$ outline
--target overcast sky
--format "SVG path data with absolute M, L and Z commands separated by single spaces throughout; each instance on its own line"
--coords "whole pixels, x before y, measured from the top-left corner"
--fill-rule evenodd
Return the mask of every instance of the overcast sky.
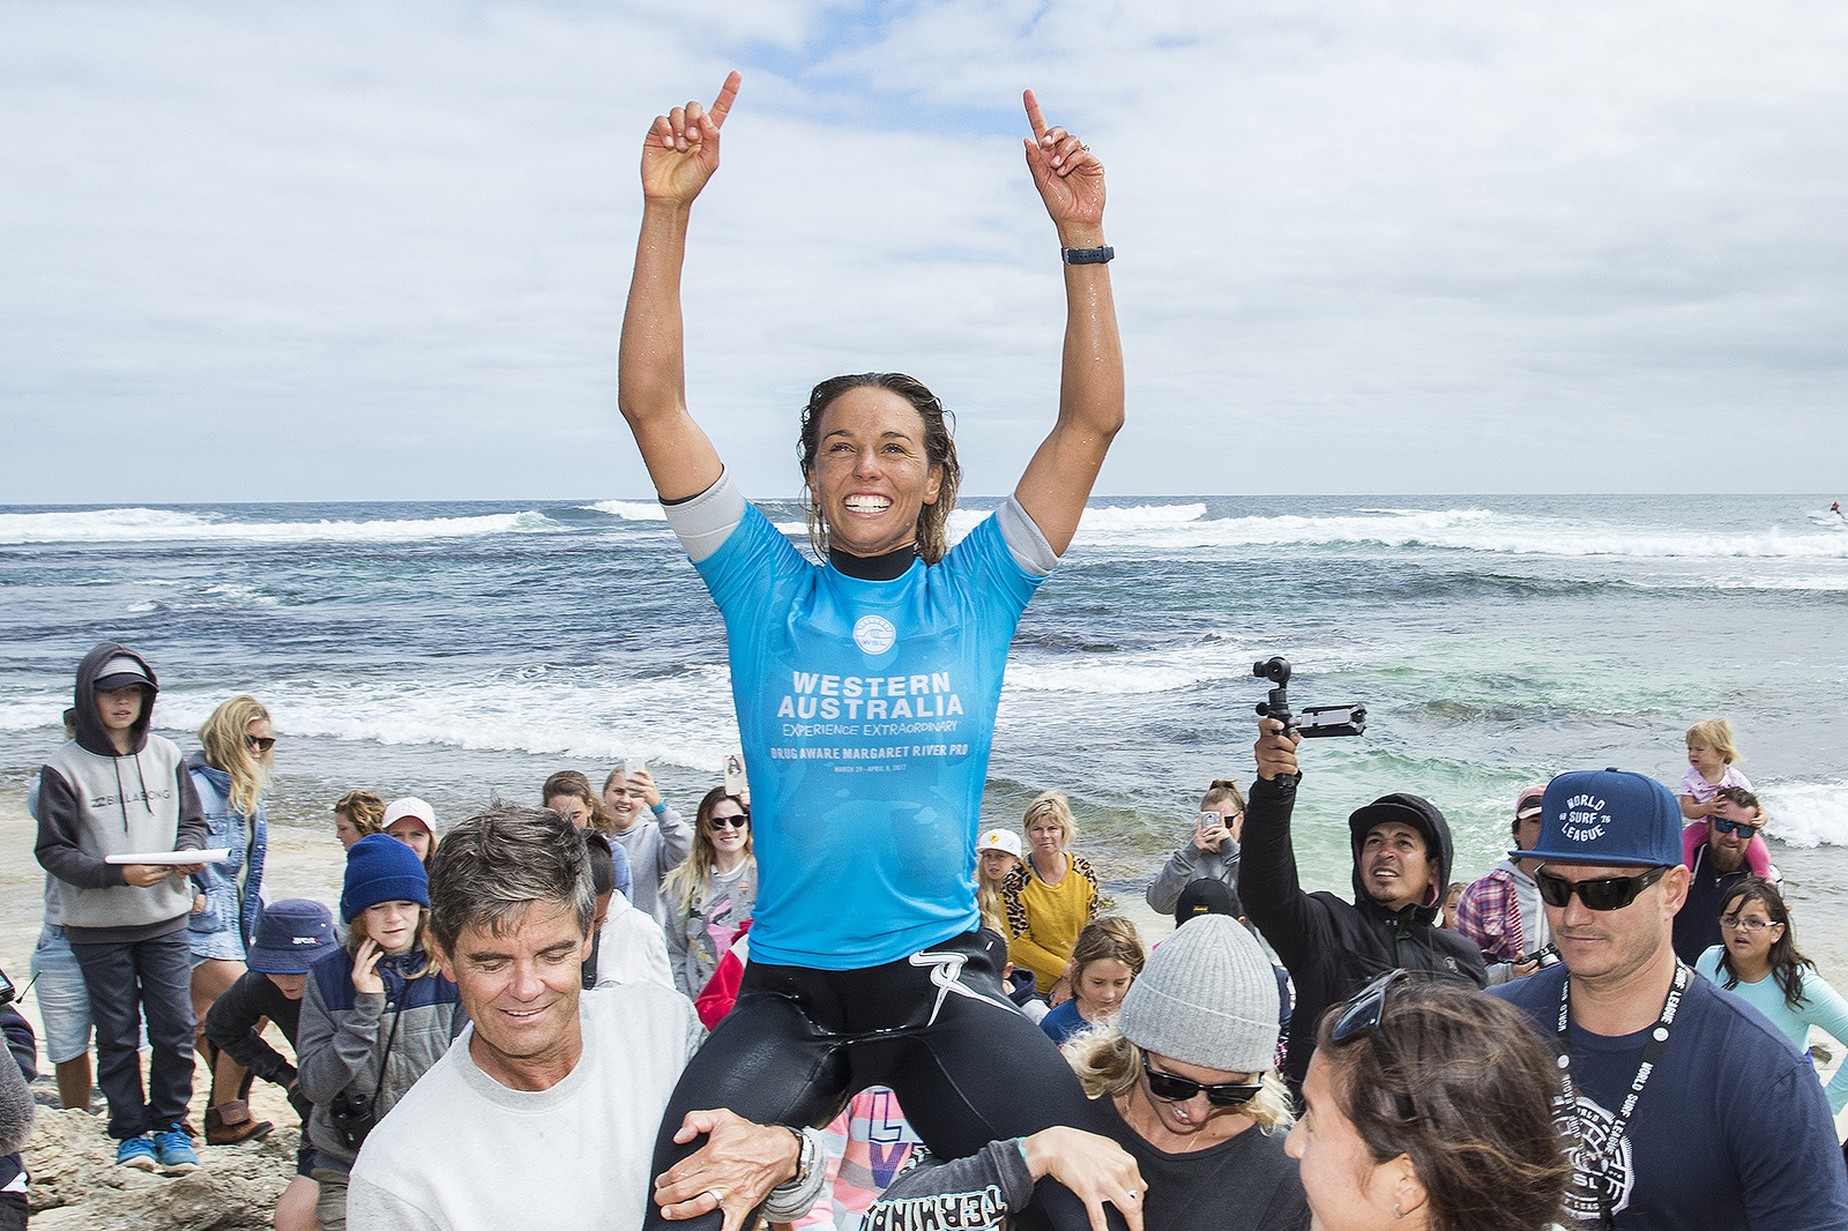
M 1848 477 L 1848 5 L 1581 0 L 1529 4 L 938 0 L 889 5 L 776 0 L 658 5 L 5 0 L 0 25 L 0 503 L 618 497 L 649 490 L 615 406 L 616 342 L 637 224 L 639 144 L 653 114 L 745 73 L 718 175 L 696 208 L 686 291 L 691 406 L 755 497 L 793 496 L 795 415 L 812 383 L 840 371 L 909 370 L 956 411 L 969 493 L 1008 491 L 1053 416 L 1063 306 L 1055 236 L 1021 163 L 1023 86 L 1104 159 L 1130 412 L 1098 488 L 1105 493 L 1833 490 Z

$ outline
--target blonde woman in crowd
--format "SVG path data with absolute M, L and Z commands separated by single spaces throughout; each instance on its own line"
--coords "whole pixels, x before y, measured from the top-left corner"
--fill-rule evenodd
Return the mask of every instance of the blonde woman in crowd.
M 753 915 L 757 891 L 757 875 L 748 808 L 720 785 L 703 796 L 696 813 L 692 851 L 688 859 L 668 875 L 661 891 L 668 918 L 665 927 L 668 954 L 678 989 L 690 999 L 697 998 L 737 936 L 741 924 Z
M 1080 930 L 1099 913 L 1101 892 L 1098 878 L 1089 861 L 1068 851 L 1077 834 L 1077 826 L 1065 794 L 1048 790 L 1032 800 L 1023 817 L 1028 856 L 1004 881 L 1003 892 L 1010 928 L 1009 959 L 1016 965 L 1034 972 L 1038 992 L 1057 1005 L 1069 996 L 1069 982 L 1064 975 Z
M 268 837 L 262 799 L 273 772 L 275 735 L 268 710 L 252 696 L 239 694 L 220 704 L 198 731 L 202 749 L 188 757 L 187 766 L 206 818 L 208 848 L 226 848 L 226 860 L 204 866 L 191 877 L 196 898 L 187 931 L 193 957 L 191 988 L 199 1051 L 213 1070 L 206 1119 L 206 1140 L 212 1145 L 229 1145 L 268 1133 L 273 1125 L 252 1119 L 245 1098 L 249 1075 L 234 1060 L 220 1054 L 204 1037 L 204 1022 L 213 1002 L 246 973 L 246 947 L 255 934 L 262 907 L 261 892 Z

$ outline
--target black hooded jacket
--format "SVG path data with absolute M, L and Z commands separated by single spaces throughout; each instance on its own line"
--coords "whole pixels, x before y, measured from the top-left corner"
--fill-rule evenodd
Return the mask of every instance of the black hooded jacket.
M 1396 968 L 1433 971 L 1485 986 L 1486 974 L 1477 948 L 1461 935 L 1433 926 L 1452 865 L 1452 840 L 1443 814 L 1426 800 L 1412 794 L 1390 794 L 1354 813 L 1350 820 L 1355 902 L 1351 904 L 1328 892 L 1305 893 L 1300 886 L 1290 827 L 1299 777 L 1255 781 L 1248 797 L 1238 889 L 1249 917 L 1282 960 L 1292 978 L 1297 998 L 1288 1040 L 1285 1076 L 1298 1085 L 1305 1076 L 1323 1011 L 1353 995 L 1380 974 Z M 1360 877 L 1359 852 L 1367 830 L 1385 820 L 1401 820 L 1422 832 L 1440 867 L 1427 901 L 1392 912 L 1368 895 Z
M 131 731 L 131 751 L 119 756 L 96 708 L 96 683 L 105 665 L 122 656 L 140 663 L 150 682 L 156 679 L 140 655 L 118 644 L 104 643 L 92 650 L 78 667 L 73 718 L 77 735 L 48 761 L 41 773 L 36 856 L 52 877 L 61 922 L 74 942 L 133 943 L 183 928 L 192 904 L 192 888 L 183 877 L 171 877 L 148 889 L 125 885 L 121 866 L 107 862 L 106 856 L 203 848 L 208 837 L 200 800 L 176 744 L 149 731 L 154 697 L 151 690 Z

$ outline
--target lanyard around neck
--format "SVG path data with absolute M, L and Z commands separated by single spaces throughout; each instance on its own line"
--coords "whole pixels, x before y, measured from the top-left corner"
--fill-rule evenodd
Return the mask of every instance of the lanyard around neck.
M 1675 974 L 1658 1020 L 1651 1030 L 1641 1061 L 1628 1091 L 1607 1132 L 1599 1153 L 1607 1158 L 1622 1138 L 1643 1090 L 1664 1051 L 1683 993 L 1689 982 L 1689 968 L 1677 960 Z M 1568 1034 L 1570 977 L 1562 981 L 1557 1031 L 1562 1075 L 1561 1093 L 1572 1118 L 1574 1133 L 1583 1148 L 1589 1148 L 1588 1139 L 1581 1122 L 1572 1079 L 1571 1054 Z

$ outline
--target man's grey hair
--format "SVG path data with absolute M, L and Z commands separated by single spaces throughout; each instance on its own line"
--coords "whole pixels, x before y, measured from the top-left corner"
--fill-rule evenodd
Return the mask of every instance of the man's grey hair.
M 583 836 L 569 821 L 554 811 L 501 805 L 497 799 L 489 809 L 462 822 L 446 832 L 433 860 L 429 880 L 431 934 L 446 954 L 452 952 L 463 928 L 476 927 L 502 937 L 516 924 L 536 902 L 575 912 L 581 934 L 588 936 L 594 919 L 595 897 L 588 854 Z

